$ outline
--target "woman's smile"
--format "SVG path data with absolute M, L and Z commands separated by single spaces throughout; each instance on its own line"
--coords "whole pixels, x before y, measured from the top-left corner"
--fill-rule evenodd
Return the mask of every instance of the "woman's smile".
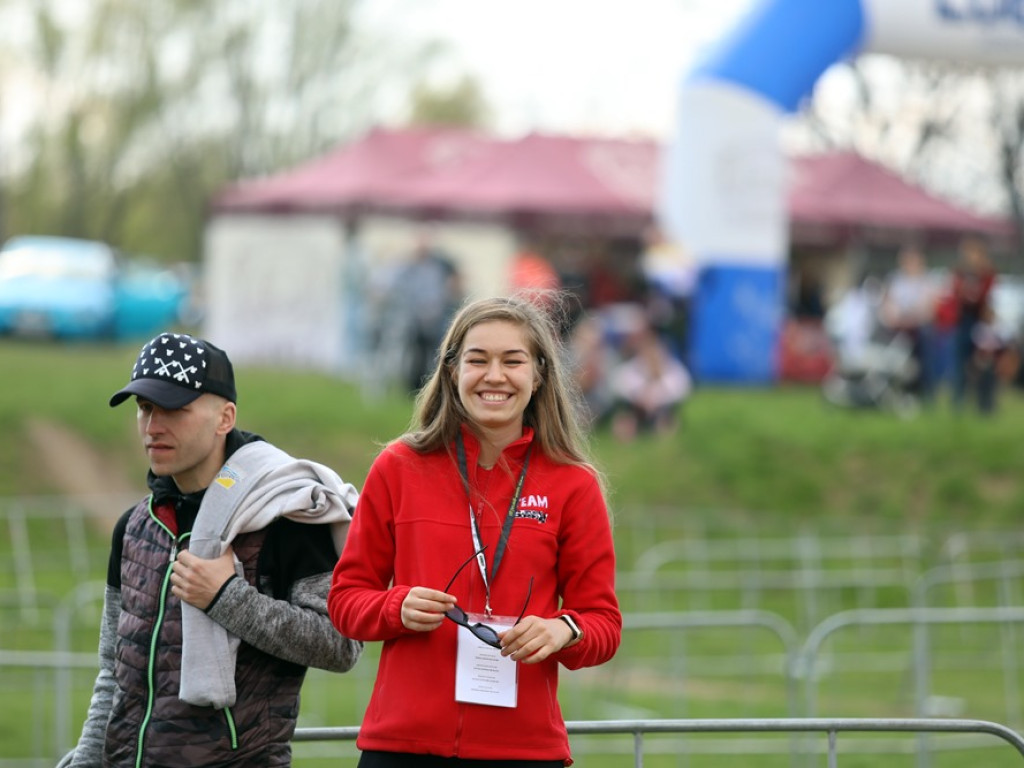
M 518 325 L 507 321 L 488 321 L 474 326 L 466 334 L 457 369 L 459 397 L 471 420 L 477 427 L 499 443 L 507 444 L 521 436 L 524 412 L 536 387 L 536 366 L 524 332 Z

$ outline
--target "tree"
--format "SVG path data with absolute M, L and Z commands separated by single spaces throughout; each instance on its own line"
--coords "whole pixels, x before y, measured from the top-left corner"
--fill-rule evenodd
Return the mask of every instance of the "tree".
M 360 22 L 360 0 L 221 0 L 211 3 L 198 0 L 87 0 L 71 4 L 57 0 L 7 0 L 2 12 L 18 21 L 0 28 L 0 42 L 24 62 L 34 83 L 37 107 L 24 141 L 26 159 L 18 169 L 5 168 L 9 230 L 92 237 L 170 260 L 197 259 L 208 197 L 227 180 L 268 173 L 308 158 L 401 110 L 425 58 L 435 54 L 435 45 L 396 47 Z
M 480 127 L 486 125 L 490 118 L 490 110 L 479 83 L 471 76 L 465 75 L 449 87 L 438 87 L 422 82 L 414 88 L 411 99 L 409 122 L 413 123 Z
M 868 55 L 834 66 L 822 79 L 812 99 L 790 129 L 787 140 L 804 147 L 849 149 L 881 162 L 938 193 L 987 213 L 1013 215 L 1020 229 L 1024 224 L 1024 180 L 1021 176 L 1024 153 L 1024 90 L 1019 69 L 995 69 L 929 61 L 906 61 L 880 55 Z

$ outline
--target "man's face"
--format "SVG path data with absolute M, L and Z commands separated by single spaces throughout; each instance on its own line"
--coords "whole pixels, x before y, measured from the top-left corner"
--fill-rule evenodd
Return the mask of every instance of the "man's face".
M 204 394 L 190 404 L 175 410 L 165 409 L 141 397 L 137 398 L 137 422 L 139 434 L 154 474 L 158 476 L 171 476 L 181 492 L 193 492 L 207 487 L 223 463 L 224 436 L 233 428 L 235 420 L 235 405 L 215 395 Z

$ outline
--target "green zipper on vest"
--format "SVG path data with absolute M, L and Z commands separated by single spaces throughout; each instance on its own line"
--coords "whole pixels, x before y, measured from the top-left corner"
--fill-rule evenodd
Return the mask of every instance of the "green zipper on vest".
M 225 707 L 224 710 L 226 720 L 231 736 L 231 748 L 233 752 L 238 749 L 237 731 L 230 707 Z
M 157 650 L 157 642 L 165 615 L 166 601 L 173 564 L 177 556 L 179 545 L 189 537 L 191 533 L 187 533 L 177 538 L 153 512 L 153 499 L 152 494 L 149 499 L 149 517 L 171 537 L 173 541 L 170 556 L 163 579 L 159 599 L 159 609 L 157 618 L 153 628 L 147 664 L 147 697 L 146 712 L 139 730 L 136 763 L 136 768 L 142 768 L 145 733 L 151 718 L 155 699 L 155 661 Z

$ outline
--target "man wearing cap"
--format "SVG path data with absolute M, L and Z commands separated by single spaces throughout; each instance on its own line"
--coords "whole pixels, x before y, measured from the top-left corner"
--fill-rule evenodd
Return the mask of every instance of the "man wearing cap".
M 61 761 L 61 766 L 288 766 L 291 762 L 290 742 L 298 714 L 300 688 L 308 666 L 344 673 L 356 663 L 363 645 L 338 634 L 326 614 L 326 594 L 358 493 L 325 465 L 293 458 L 256 435 L 236 429 L 236 395 L 233 368 L 226 354 L 210 342 L 184 334 L 162 333 L 142 347 L 129 383 L 110 398 L 111 407 L 135 397 L 139 435 L 150 462 L 148 481 L 151 494 L 119 519 L 113 534 L 100 639 L 100 669 L 78 746 Z

